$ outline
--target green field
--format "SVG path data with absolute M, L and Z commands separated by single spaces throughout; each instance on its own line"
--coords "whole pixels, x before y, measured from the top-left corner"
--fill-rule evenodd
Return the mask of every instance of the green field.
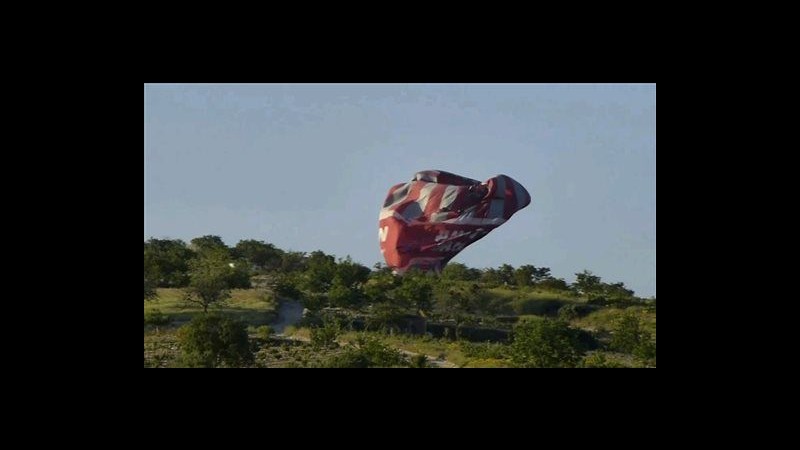
M 208 311 L 214 311 L 233 316 L 253 326 L 266 325 L 275 319 L 278 305 L 271 293 L 256 289 L 235 289 L 231 291 L 231 298 L 219 307 L 211 307 Z M 157 309 L 163 314 L 168 315 L 176 325 L 190 320 L 195 314 L 202 313 L 202 308 L 197 305 L 187 304 L 182 300 L 184 295 L 182 289 L 164 288 L 158 288 L 158 299 L 144 302 L 144 311 L 146 315 Z

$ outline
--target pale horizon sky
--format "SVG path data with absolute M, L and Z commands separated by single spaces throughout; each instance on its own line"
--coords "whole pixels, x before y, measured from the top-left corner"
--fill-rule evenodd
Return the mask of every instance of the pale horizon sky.
M 438 169 L 481 180 L 503 173 L 521 182 L 531 194 L 533 203 L 482 239 L 466 248 L 451 261 L 478 268 L 528 264 L 550 267 L 553 275 L 573 283 L 576 271 L 590 270 L 607 282 L 622 282 L 642 297 L 655 296 L 656 84 L 146 84 L 144 88 L 145 177 L 144 238 L 190 239 L 204 235 L 220 235 L 229 247 L 246 238 L 266 241 L 286 250 L 310 252 L 318 249 L 341 258 L 348 256 L 369 267 L 383 259 L 378 246 L 378 213 L 390 186 L 410 180 L 417 170 Z

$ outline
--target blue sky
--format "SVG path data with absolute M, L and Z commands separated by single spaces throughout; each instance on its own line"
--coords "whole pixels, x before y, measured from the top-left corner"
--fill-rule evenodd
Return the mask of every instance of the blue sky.
M 551 267 L 553 275 L 573 282 L 575 273 L 587 268 L 609 282 L 621 281 L 645 298 L 655 294 L 656 124 L 656 86 L 650 84 L 146 84 L 144 88 L 145 183 L 144 238 L 179 238 L 187 241 L 205 234 L 219 235 L 231 247 L 242 239 L 264 240 L 286 250 L 311 251 L 319 249 L 342 258 L 347 255 L 368 266 L 383 260 L 378 245 L 378 212 L 390 186 L 409 180 L 418 170 L 439 169 L 480 180 L 505 173 L 523 184 L 532 195 L 533 204 L 514 215 L 508 222 L 459 253 L 453 260 L 477 268 L 529 264 Z

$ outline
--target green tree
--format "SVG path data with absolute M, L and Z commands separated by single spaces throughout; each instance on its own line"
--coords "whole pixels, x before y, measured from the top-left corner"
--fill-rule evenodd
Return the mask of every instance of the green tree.
M 349 255 L 344 259 L 340 259 L 335 268 L 335 277 L 338 277 L 342 285 L 347 287 L 358 288 L 368 280 L 371 272 L 369 268 L 353 261 Z
M 466 289 L 460 288 L 448 283 L 443 283 L 435 287 L 436 306 L 436 310 L 441 317 L 452 320 L 455 325 L 455 338 L 458 340 L 461 336 L 461 330 L 464 325 L 474 322 L 475 304 L 478 299 L 479 293 L 471 289 Z
M 510 301 L 510 299 L 503 297 L 497 297 L 492 295 L 485 290 L 477 283 L 473 283 L 467 287 L 461 287 L 462 291 L 466 293 L 466 297 L 468 301 L 468 309 L 470 313 L 485 318 L 491 316 L 495 316 L 503 313 Z
M 187 285 L 189 280 L 188 273 L 188 262 L 195 257 L 195 253 L 188 248 L 184 242 L 180 240 L 156 239 L 152 238 L 144 243 L 145 264 L 151 264 L 150 275 L 157 274 L 156 283 L 157 287 L 183 287 Z
M 576 273 L 576 280 L 573 286 L 581 293 L 588 296 L 600 294 L 603 292 L 603 286 L 601 282 L 601 277 L 593 275 L 592 271 L 585 270 L 581 273 Z
M 348 255 L 347 258 L 338 262 L 335 266 L 333 280 L 328 292 L 329 302 L 333 305 L 348 308 L 352 308 L 359 307 L 365 299 L 365 296 L 362 289 L 364 285 L 368 280 L 370 275 L 370 270 L 365 266 L 354 262 Z
M 307 265 L 306 260 L 306 254 L 302 252 L 287 251 L 281 255 L 281 260 L 279 270 L 284 273 L 302 272 L 302 271 L 306 270 Z
M 361 290 L 356 287 L 346 285 L 338 275 L 336 275 L 328 292 L 328 299 L 331 305 L 346 308 L 356 308 L 360 306 L 364 298 Z
M 655 359 L 656 355 L 656 347 L 651 334 L 643 327 L 639 318 L 633 311 L 626 311 L 616 322 L 612 330 L 612 339 L 610 344 L 611 348 L 617 351 L 625 353 L 631 353 L 643 359 Z
M 543 289 L 553 290 L 568 291 L 569 287 L 565 280 L 548 276 L 548 277 L 538 282 L 537 286 Z
M 320 310 L 326 306 L 330 302 L 326 294 L 313 292 L 302 292 L 298 299 L 304 307 L 310 311 L 315 312 Z
M 401 280 L 400 286 L 393 291 L 394 297 L 398 304 L 408 308 L 410 307 L 422 312 L 430 311 L 432 307 L 433 292 L 432 285 L 432 279 L 427 274 L 416 269 L 411 269 L 405 273 Z
M 514 272 L 515 270 L 513 266 L 508 264 L 503 264 L 498 268 L 498 273 L 503 284 L 510 285 L 514 283 Z
M 284 252 L 273 245 L 257 240 L 241 240 L 237 243 L 232 252 L 235 258 L 243 258 L 249 263 L 260 268 L 270 270 L 275 270 L 281 267 L 282 257 Z
M 451 262 L 445 266 L 441 273 L 441 277 L 446 280 L 459 281 L 475 281 L 480 277 L 481 273 L 479 270 L 470 268 L 463 264 Z
M 155 259 L 155 255 L 151 252 L 145 252 L 144 257 L 144 300 L 152 299 L 157 297 L 157 293 L 156 289 L 159 278 L 158 267 Z
M 215 235 L 206 235 L 201 237 L 195 238 L 190 241 L 191 247 L 194 250 L 199 253 L 203 253 L 207 251 L 225 250 L 229 254 L 230 250 L 220 237 Z
M 390 302 L 376 304 L 371 307 L 369 316 L 367 316 L 365 325 L 367 330 L 379 330 L 387 332 L 399 330 L 404 314 L 402 308 Z
M 250 264 L 243 259 L 232 261 L 228 263 L 231 270 L 229 271 L 228 286 L 232 289 L 248 289 L 252 287 L 251 282 L 251 273 Z M 225 253 L 221 254 L 225 256 Z
M 190 279 L 189 286 L 185 291 L 184 300 L 189 303 L 196 304 L 202 307 L 204 312 L 207 312 L 209 306 L 222 302 L 230 297 L 230 281 L 234 272 L 230 265 L 227 253 L 223 251 L 213 251 L 205 253 L 200 257 L 190 262 Z
M 366 283 L 363 288 L 367 301 L 373 304 L 387 302 L 389 299 L 389 293 L 393 291 L 402 282 L 402 278 L 394 275 L 390 271 L 384 270 L 379 270 L 371 272 L 369 280 Z
M 380 262 L 373 264 L 373 269 L 370 275 L 370 277 L 381 274 L 386 274 L 391 275 L 393 274 L 393 270 L 385 264 Z
M 513 339 L 510 348 L 512 362 L 519 367 L 540 367 L 545 368 L 568 367 L 575 367 L 580 360 L 581 348 L 576 330 L 571 329 L 567 324 L 559 320 L 551 320 L 546 318 L 540 321 L 523 322 L 514 328 Z
M 254 359 L 249 346 L 246 324 L 232 319 L 215 314 L 205 314 L 195 316 L 190 323 L 178 329 L 178 338 L 181 345 L 184 364 L 190 367 L 217 367 L 221 366 L 234 367 L 252 363 Z
M 274 290 L 279 296 L 291 299 L 300 300 L 302 297 L 302 293 L 297 287 L 299 273 L 279 273 L 273 280 L 272 286 Z
M 328 291 L 333 281 L 336 271 L 336 266 L 335 259 L 332 255 L 327 255 L 323 252 L 318 250 L 311 253 L 306 260 L 307 268 L 304 275 L 304 288 L 313 293 L 323 293 Z
M 535 283 L 539 283 L 548 279 L 552 278 L 550 274 L 550 268 L 546 267 L 542 267 L 540 268 L 534 268 L 533 275 L 533 279 Z
M 146 275 L 144 281 L 144 300 L 151 300 L 157 297 L 157 292 L 155 288 L 155 283 L 150 283 Z
M 605 295 L 610 298 L 629 299 L 633 297 L 634 291 L 626 288 L 623 282 L 608 284 L 604 284 L 603 289 Z
M 514 272 L 514 280 L 516 285 L 522 287 L 527 286 L 531 286 L 533 283 L 533 277 L 536 272 L 536 268 L 532 265 L 524 265 L 517 268 Z
M 503 278 L 498 270 L 493 268 L 486 268 L 481 271 L 480 280 L 486 287 L 490 288 L 499 286 L 503 284 Z

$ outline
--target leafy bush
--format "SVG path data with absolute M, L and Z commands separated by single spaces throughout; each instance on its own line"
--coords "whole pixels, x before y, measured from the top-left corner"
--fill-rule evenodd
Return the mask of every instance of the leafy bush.
M 606 301 L 606 305 L 609 306 L 622 309 L 627 308 L 633 306 L 641 305 L 643 302 L 635 298 L 629 297 L 609 297 Z
M 522 322 L 514 328 L 514 337 L 510 347 L 511 358 L 514 364 L 519 367 L 575 367 L 580 359 L 581 347 L 577 331 L 569 327 L 564 321 L 545 319 L 540 321 Z
M 470 360 L 466 364 L 460 367 L 483 368 L 506 368 L 510 367 L 508 360 L 503 360 L 492 358 L 478 358 Z
M 632 312 L 627 312 L 618 319 L 612 332 L 611 348 L 621 352 L 633 354 L 638 357 L 646 360 L 655 359 L 656 355 L 656 346 L 651 334 L 642 327 L 640 319 Z
M 583 351 L 595 350 L 601 347 L 600 343 L 596 336 L 596 332 L 591 332 L 578 328 L 573 329 L 580 348 Z
M 335 348 L 339 346 L 335 341 L 341 333 L 341 327 L 338 321 L 332 320 L 325 320 L 322 326 L 311 328 L 311 343 L 313 347 L 317 349 L 328 348 Z
M 428 368 L 428 359 L 427 355 L 423 354 L 417 354 L 411 358 L 410 367 L 413 368 Z
M 603 353 L 599 352 L 595 352 L 583 359 L 583 367 L 588 368 L 622 368 L 626 366 L 612 359 L 608 359 Z
M 152 239 L 152 238 L 144 243 L 144 254 L 145 272 L 151 278 L 156 275 L 155 279 L 158 287 L 182 287 L 187 285 L 189 281 L 188 272 L 188 261 L 192 259 L 195 255 L 193 251 L 187 248 L 186 243 L 180 240 Z
M 536 284 L 536 286 L 542 288 L 542 289 L 564 291 L 568 291 L 569 287 L 567 283 L 562 279 L 558 279 L 550 277 Z
M 381 330 L 385 331 L 394 330 L 399 330 L 401 327 L 404 314 L 400 308 L 392 304 L 383 303 L 374 305 L 371 309 L 371 313 L 366 319 L 366 329 L 371 330 Z
M 564 301 L 555 299 L 546 299 L 524 298 L 514 299 L 512 305 L 515 312 L 520 315 L 528 314 L 543 315 L 556 315 L 558 311 L 565 303 Z
M 250 276 L 250 264 L 242 260 L 240 260 L 233 263 L 233 267 L 231 267 L 227 278 L 229 287 L 233 289 L 237 288 L 244 289 L 252 288 Z
M 641 335 L 644 330 L 641 328 L 640 319 L 630 312 L 627 312 L 615 321 L 612 333 L 612 339 L 610 344 L 611 348 L 617 351 L 625 353 L 632 353 L 635 347 L 639 345 L 641 339 Z
M 328 292 L 328 299 L 331 305 L 338 307 L 349 308 L 355 308 L 360 305 L 364 298 L 360 290 L 359 289 L 343 285 L 338 278 L 335 278 L 333 284 Z
M 325 294 L 317 293 L 312 292 L 301 296 L 300 301 L 304 307 L 310 311 L 318 311 L 324 307 L 328 301 Z
M 259 326 L 256 330 L 256 334 L 258 338 L 264 340 L 268 340 L 273 333 L 273 332 L 272 328 L 266 325 L 261 325 L 263 326 Z
M 460 341 L 459 343 L 461 351 L 463 352 L 465 356 L 472 358 L 489 359 L 504 359 L 508 357 L 509 349 L 507 345 L 496 343 L 474 343 L 466 341 Z
M 587 302 L 587 304 L 591 305 L 604 306 L 608 304 L 608 302 L 606 298 L 602 296 L 594 296 L 596 297 L 591 297 Z
M 636 356 L 644 360 L 650 361 L 655 365 L 656 355 L 656 343 L 651 338 L 649 332 L 643 331 L 641 336 L 641 340 L 639 344 L 634 348 L 633 352 L 634 356 Z
M 380 367 L 403 367 L 408 366 L 400 351 L 385 345 L 378 339 L 370 336 L 361 335 L 356 340 L 355 344 L 348 347 L 344 352 L 331 357 L 323 363 L 323 367 L 340 368 L 357 368 Z
M 178 338 L 182 348 L 184 364 L 190 367 L 217 367 L 221 366 L 234 367 L 253 362 L 253 356 L 249 345 L 246 326 L 243 322 L 215 314 L 201 314 L 194 317 L 191 322 L 178 330 Z
M 294 276 L 285 274 L 276 275 L 273 286 L 276 293 L 280 296 L 288 298 L 300 300 L 302 298 L 302 294 L 296 286 L 296 281 Z
M 562 306 L 558 311 L 558 318 L 565 320 L 570 320 L 585 316 L 593 310 L 589 305 L 579 304 L 573 303 Z

